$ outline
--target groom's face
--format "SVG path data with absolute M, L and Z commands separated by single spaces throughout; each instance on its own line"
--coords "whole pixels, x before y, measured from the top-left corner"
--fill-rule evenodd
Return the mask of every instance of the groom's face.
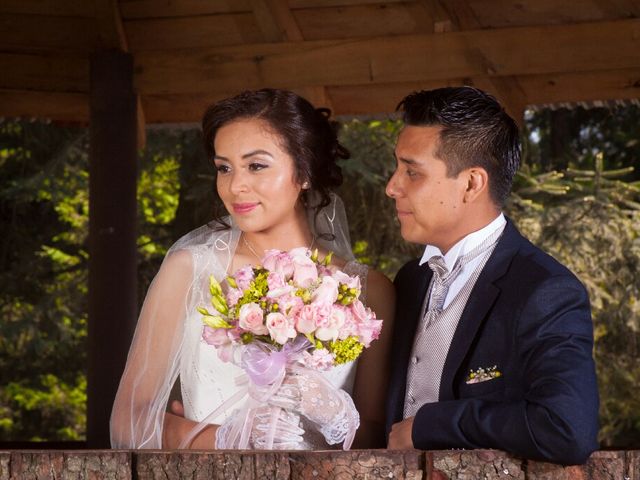
M 464 206 L 463 201 L 465 191 L 467 187 L 467 181 L 464 175 L 448 177 L 446 164 L 436 156 L 441 128 L 432 126 L 406 126 L 400 133 L 395 151 L 397 167 L 386 188 L 386 194 L 395 200 L 398 218 L 401 226 L 401 233 L 404 239 L 414 243 L 435 245 L 445 253 L 457 240 Z

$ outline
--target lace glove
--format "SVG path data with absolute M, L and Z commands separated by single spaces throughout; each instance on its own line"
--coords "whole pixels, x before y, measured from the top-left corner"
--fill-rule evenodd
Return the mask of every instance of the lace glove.
M 300 417 L 293 412 L 284 410 L 278 407 L 265 406 L 248 410 L 243 416 L 237 409 L 233 416 L 223 423 L 216 432 L 216 449 L 233 449 L 246 448 L 251 449 L 298 450 L 304 449 L 303 440 L 304 431 L 300 426 Z M 251 422 L 248 443 L 241 438 L 246 421 Z M 270 433 L 273 428 L 272 444 L 269 444 Z
M 281 386 L 269 400 L 269 404 L 300 413 L 312 423 L 324 437 L 329 446 L 346 440 L 344 448 L 349 449 L 356 430 L 360 424 L 360 418 L 352 399 L 344 390 L 338 389 L 322 377 L 314 372 L 305 372 L 301 370 L 294 370 L 287 373 Z

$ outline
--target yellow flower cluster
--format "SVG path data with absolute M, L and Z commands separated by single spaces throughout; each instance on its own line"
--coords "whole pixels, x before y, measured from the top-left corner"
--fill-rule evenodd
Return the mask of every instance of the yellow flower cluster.
M 361 353 L 364 347 L 363 344 L 358 341 L 357 337 L 351 336 L 343 340 L 339 340 L 328 343 L 328 348 L 335 356 L 335 364 L 341 364 L 355 360 Z

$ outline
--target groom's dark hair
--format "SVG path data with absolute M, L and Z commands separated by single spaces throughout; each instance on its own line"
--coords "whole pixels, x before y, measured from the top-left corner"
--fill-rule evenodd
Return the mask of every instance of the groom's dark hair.
M 489 189 L 492 200 L 501 208 L 509 194 L 515 174 L 520 164 L 520 146 L 518 126 L 494 97 L 478 89 L 470 87 L 448 87 L 432 90 L 417 91 L 406 96 L 399 104 L 397 109 L 402 111 L 402 119 L 406 125 L 417 126 L 442 126 L 436 156 L 447 164 L 447 176 L 456 177 L 462 170 L 472 167 L 480 167 L 486 170 L 489 176 Z

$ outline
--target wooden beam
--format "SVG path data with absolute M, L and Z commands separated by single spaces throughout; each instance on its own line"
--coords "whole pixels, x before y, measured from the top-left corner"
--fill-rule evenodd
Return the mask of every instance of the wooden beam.
M 137 176 L 136 123 L 136 99 L 133 87 L 133 63 L 131 55 L 115 50 L 105 50 L 92 55 L 91 62 L 89 188 L 89 277 L 88 324 L 87 421 L 87 443 L 90 448 L 109 448 L 109 417 L 118 386 L 125 364 L 137 317 L 136 183 Z
M 538 105 L 565 102 L 589 102 L 611 100 L 640 99 L 640 68 L 623 70 L 519 76 L 515 78 L 519 87 L 523 91 L 529 105 Z M 447 80 L 437 80 L 417 82 L 402 82 L 383 84 L 369 84 L 326 87 L 326 95 L 330 98 L 334 115 L 347 115 L 388 114 L 394 112 L 399 101 L 412 91 L 468 84 L 468 79 L 455 78 Z M 177 95 L 151 95 L 142 98 L 148 123 L 199 123 L 206 108 L 209 104 L 233 94 L 234 92 L 211 91 L 212 92 Z M 302 87 L 295 91 L 319 106 L 323 106 L 322 100 L 313 96 Z M 38 105 L 32 105 L 37 112 Z
M 472 85 L 494 96 L 502 105 L 507 112 L 516 122 L 521 127 L 524 122 L 524 115 L 526 107 L 530 102 L 525 91 L 520 84 L 517 77 L 510 76 L 508 77 L 477 77 L 464 83 Z
M 377 83 L 414 82 L 463 78 L 530 75 L 640 67 L 640 19 L 588 24 L 469 31 L 338 41 L 308 41 L 168 52 L 140 52 L 136 59 L 136 84 L 142 94 L 186 93 L 207 90 L 233 91 L 268 86 L 288 88 L 313 85 L 356 85 Z
M 524 93 L 528 106 L 568 102 L 590 102 L 610 100 L 640 99 L 640 68 L 623 70 L 519 76 L 515 80 Z M 315 91 L 302 88 L 295 90 L 317 106 L 332 106 L 333 114 L 344 115 L 384 114 L 393 112 L 399 100 L 412 91 L 469 84 L 468 79 L 458 78 L 443 81 L 439 80 L 416 82 L 401 82 L 385 84 L 368 84 L 348 86 L 333 86 L 322 90 L 327 97 L 327 103 Z M 0 89 L 0 117 L 19 116 L 28 118 L 35 117 L 66 121 L 88 121 L 88 108 L 85 102 L 87 94 Z M 236 91 L 217 91 L 171 95 L 151 95 L 140 97 L 147 123 L 199 123 L 207 105 L 236 93 Z
M 20 54 L 0 53 L 0 88 L 22 90 L 58 91 L 67 92 L 82 92 L 87 93 L 89 89 L 89 65 L 86 57 L 78 55 L 29 54 L 25 53 Z
M 124 30 L 117 0 L 94 0 L 94 4 L 96 9 L 96 17 L 100 42 L 98 48 L 106 49 L 115 48 L 127 52 L 129 49 L 126 35 Z
M 640 99 L 640 69 L 626 69 L 607 71 L 572 73 L 560 73 L 548 75 L 518 76 L 518 81 L 532 105 L 565 102 L 586 102 L 604 100 Z
M 119 4 L 117 0 L 94 0 L 96 9 L 96 19 L 99 31 L 100 44 L 97 49 L 104 50 L 113 49 L 125 53 L 129 51 L 129 44 L 120 13 Z M 139 149 L 143 148 L 146 142 L 145 115 L 138 95 L 136 98 L 136 132 L 137 146 Z
M 18 90 L 0 89 L 0 117 L 11 117 L 34 118 L 50 119 L 67 122 L 87 123 L 89 116 L 88 94 L 84 93 L 71 93 Z

